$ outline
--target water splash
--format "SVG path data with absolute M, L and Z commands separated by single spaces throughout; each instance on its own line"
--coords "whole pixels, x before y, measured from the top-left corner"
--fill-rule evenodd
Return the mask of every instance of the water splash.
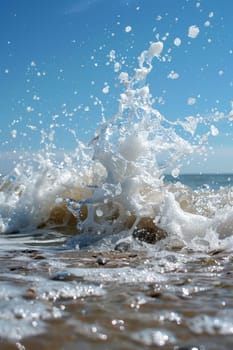
M 218 135 L 217 123 L 224 119 L 230 119 L 232 112 L 227 115 L 219 112 L 207 117 L 188 117 L 183 121 L 170 122 L 154 106 L 154 99 L 151 93 L 147 78 L 157 60 L 166 61 L 166 55 L 162 56 L 164 45 L 162 41 L 151 42 L 148 49 L 142 52 L 138 59 L 138 66 L 131 77 L 125 70 L 120 72 L 118 78 L 124 88 L 119 99 L 118 112 L 109 121 L 104 121 L 89 144 L 85 145 L 76 138 L 77 146 L 73 154 L 63 152 L 59 156 L 54 145 L 54 129 L 48 133 L 43 129 L 41 133 L 41 144 L 45 147 L 32 157 L 22 156 L 11 175 L 2 180 L 1 191 L 1 232 L 15 232 L 45 227 L 72 227 L 79 235 L 75 243 L 76 248 L 101 242 L 107 245 L 122 243 L 126 239 L 130 245 L 133 239 L 154 243 L 162 239 L 168 240 L 175 237 L 182 242 L 197 249 L 215 249 L 221 246 L 226 247 L 231 240 L 232 217 L 229 200 L 222 206 L 229 209 L 226 216 L 222 214 L 208 195 L 207 210 L 203 209 L 204 200 L 199 201 L 199 208 L 194 207 L 199 194 L 194 194 L 188 187 L 179 187 L 178 183 L 172 186 L 163 181 L 165 174 L 170 173 L 175 178 L 179 177 L 180 169 L 185 161 L 195 152 L 203 153 L 209 137 Z M 209 125 L 208 132 L 196 132 L 201 124 Z M 192 136 L 186 139 L 178 129 L 180 128 Z M 184 206 L 184 201 L 189 204 Z M 71 132 L 75 138 L 75 132 Z M 221 197 L 221 193 L 215 196 Z M 223 239 L 224 243 L 218 240 Z

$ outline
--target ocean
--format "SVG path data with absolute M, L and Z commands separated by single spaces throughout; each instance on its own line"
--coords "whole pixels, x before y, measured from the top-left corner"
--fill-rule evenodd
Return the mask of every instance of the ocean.
M 233 330 L 232 271 L 233 250 L 232 239 L 232 174 L 212 174 L 194 175 L 188 174 L 175 179 L 167 175 L 163 181 L 167 193 L 159 203 L 163 205 L 161 218 L 149 216 L 138 219 L 119 205 L 119 200 L 104 201 L 98 196 L 95 202 L 85 200 L 81 202 L 66 200 L 66 208 L 61 200 L 54 201 L 56 205 L 48 216 L 40 215 L 46 221 L 38 223 L 38 218 L 25 217 L 29 203 L 27 198 L 25 209 L 19 203 L 13 208 L 13 201 L 4 203 L 8 210 L 0 212 L 8 219 L 10 231 L 2 232 L 0 239 L 1 278 L 0 299 L 0 349 L 142 349 L 230 349 L 233 345 L 232 334 Z M 19 183 L 13 178 L 6 183 L 2 182 L 1 193 L 9 201 L 14 187 L 14 196 L 19 193 Z M 35 191 L 30 198 L 30 216 L 36 216 L 36 211 L 32 211 L 35 200 Z M 97 191 L 89 186 L 87 191 Z M 42 201 L 48 200 L 48 193 Z
M 227 174 L 223 173 L 217 174 L 204 174 L 200 173 L 202 174 L 180 174 L 178 178 L 174 178 L 173 176 L 169 175 L 165 175 L 165 181 L 172 182 L 170 183 L 175 183 L 179 182 L 193 189 L 194 190 L 205 190 L 203 189 L 209 190 L 207 189 L 214 190 L 218 190 L 222 188 L 228 188 L 233 186 L 233 178 L 232 174 Z
M 228 116 L 215 113 L 213 117 L 188 117 L 183 121 L 168 121 L 154 106 L 154 100 L 146 81 L 147 75 L 151 72 L 153 59 L 159 59 L 163 49 L 163 42 L 157 40 L 141 53 L 131 78 L 127 72 L 120 71 L 119 78 L 124 90 L 119 97 L 119 109 L 111 119 L 102 123 L 91 141 L 86 144 L 77 139 L 77 147 L 71 151 L 57 150 L 53 142 L 54 133 L 38 130 L 41 139 L 41 150 L 21 152 L 11 171 L 1 178 L 0 189 L 0 311 L 0 350 L 49 349 L 65 350 L 90 349 L 169 349 L 178 350 L 190 349 L 208 350 L 231 349 L 233 345 L 233 300 L 232 295 L 233 277 L 232 272 L 233 250 L 233 174 L 216 174 L 182 175 L 182 165 L 191 159 L 194 153 L 205 156 L 209 137 L 218 135 L 216 124 Z M 204 124 L 204 129 L 197 127 Z

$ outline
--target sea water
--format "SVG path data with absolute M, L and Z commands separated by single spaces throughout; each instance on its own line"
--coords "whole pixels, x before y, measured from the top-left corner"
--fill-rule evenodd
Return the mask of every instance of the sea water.
M 217 128 L 213 124 L 232 117 L 232 110 L 228 114 L 216 113 L 212 119 L 187 117 L 185 121 L 171 122 L 154 107 L 154 99 L 145 78 L 152 72 L 154 61 L 166 59 L 163 55 L 164 42 L 157 40 L 150 43 L 140 55 L 132 76 L 126 71 L 121 71 L 118 78 L 124 88 L 119 97 L 119 105 L 115 115 L 101 125 L 90 142 L 85 144 L 78 140 L 76 149 L 72 153 L 54 154 L 50 143 L 30 156 L 25 151 L 9 174 L 1 178 L 0 191 L 0 249 L 1 253 L 0 326 L 0 349 L 49 349 L 134 349 L 163 347 L 167 349 L 231 349 L 233 331 L 232 274 L 231 267 L 233 256 L 233 174 L 179 174 L 183 164 L 194 153 L 205 154 L 205 149 L 210 135 L 217 135 Z M 197 134 L 197 126 L 203 123 L 209 127 L 208 132 Z M 186 138 L 178 132 L 180 127 L 192 136 Z M 190 29 L 190 37 L 195 37 L 198 33 L 196 27 Z

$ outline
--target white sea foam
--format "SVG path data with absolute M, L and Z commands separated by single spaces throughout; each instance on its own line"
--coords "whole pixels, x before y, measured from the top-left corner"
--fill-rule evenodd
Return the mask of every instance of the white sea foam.
M 232 318 L 233 312 L 232 308 L 227 310 L 223 310 L 219 311 L 216 315 L 212 316 L 204 315 L 200 315 L 195 317 L 190 321 L 189 322 L 189 327 L 192 331 L 193 332 L 197 334 L 206 333 L 210 335 L 217 334 L 228 335 L 232 335 L 233 333 L 233 325 Z

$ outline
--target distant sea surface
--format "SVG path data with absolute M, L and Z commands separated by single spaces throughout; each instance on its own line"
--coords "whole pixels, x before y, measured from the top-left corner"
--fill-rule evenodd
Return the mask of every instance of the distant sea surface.
M 233 174 L 182 174 L 178 176 L 180 177 L 174 178 L 174 177 L 170 175 L 166 175 L 165 177 L 165 181 L 175 183 L 179 181 L 180 182 L 192 188 L 193 190 L 198 189 L 202 189 L 207 188 L 216 190 L 221 188 L 224 187 L 229 187 L 233 186 Z

